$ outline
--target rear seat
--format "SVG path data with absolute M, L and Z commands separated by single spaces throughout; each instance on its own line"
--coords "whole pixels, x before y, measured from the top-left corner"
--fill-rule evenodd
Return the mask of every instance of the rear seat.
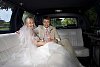
M 81 29 L 58 29 L 58 32 L 62 40 L 62 42 L 65 46 L 67 49 L 69 47 L 68 51 L 69 50 L 71 52 L 73 52 L 71 48 L 70 42 L 75 50 L 76 55 L 79 57 L 85 57 L 89 56 L 89 50 L 88 49 L 84 47 L 83 42 L 82 33 Z M 4 62 L 3 63 L 5 62 L 6 64 L 6 60 L 11 58 L 11 55 L 15 52 L 17 52 L 15 51 L 19 48 L 18 47 L 19 42 L 18 35 L 15 34 L 17 33 L 10 33 L 8 34 L 0 34 L 0 62 Z
M 16 52 L 17 49 L 18 51 L 18 45 L 20 41 L 19 42 L 18 35 L 15 34 L 17 33 L 10 33 L 8 34 L 0 34 L 0 65 L 4 65 L 2 64 L 7 63 L 5 62 L 9 59 L 11 59 L 12 55 L 12 54 Z
M 78 29 L 57 29 L 59 36 L 60 34 L 61 40 L 66 39 L 68 39 L 74 49 L 77 56 L 78 57 L 88 57 L 89 55 L 89 49 L 85 47 L 84 46 L 82 34 L 82 30 L 80 28 Z M 67 44 L 64 45 L 66 45 L 65 48 L 67 48 Z M 66 41 L 66 43 L 67 43 L 67 42 Z

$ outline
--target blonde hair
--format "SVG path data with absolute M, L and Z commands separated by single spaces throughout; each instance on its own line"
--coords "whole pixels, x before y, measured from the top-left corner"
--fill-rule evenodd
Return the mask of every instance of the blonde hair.
M 34 22 L 35 20 L 33 16 L 27 16 L 24 20 L 23 24 L 24 23 L 25 26 L 26 22 L 26 21 L 28 18 L 33 20 Z M 35 27 L 33 28 L 36 28 L 35 21 L 33 26 Z

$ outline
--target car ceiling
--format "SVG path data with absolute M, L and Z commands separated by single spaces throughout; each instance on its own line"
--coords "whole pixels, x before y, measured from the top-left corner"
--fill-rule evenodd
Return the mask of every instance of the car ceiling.
M 36 13 L 41 13 L 45 12 L 43 13 L 49 12 L 53 12 L 55 10 L 62 10 L 69 11 L 67 10 L 71 11 L 75 10 L 73 11 L 77 10 L 75 11 L 80 10 L 85 10 L 96 4 L 96 2 L 99 0 L 3 0 L 9 2 L 15 5 L 18 5 L 22 8 L 28 11 Z M 51 10 L 53 11 L 50 11 Z

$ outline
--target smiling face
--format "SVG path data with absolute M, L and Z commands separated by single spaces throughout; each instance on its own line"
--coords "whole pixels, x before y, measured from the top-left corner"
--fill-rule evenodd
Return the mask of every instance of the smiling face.
M 27 18 L 25 22 L 25 25 L 29 28 L 33 28 L 34 27 L 34 23 L 35 23 L 33 18 Z
M 50 20 L 48 19 L 44 19 L 43 22 L 44 27 L 47 28 L 50 26 Z

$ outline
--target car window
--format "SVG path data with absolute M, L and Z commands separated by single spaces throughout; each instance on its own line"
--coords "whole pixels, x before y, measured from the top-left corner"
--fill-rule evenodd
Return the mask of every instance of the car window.
M 92 7 L 92 8 L 85 12 L 85 15 L 88 19 L 89 20 L 89 24 L 91 24 L 91 26 L 99 25 L 97 23 L 97 15 L 96 11 L 94 7 Z
M 51 25 L 57 28 L 64 28 L 73 27 L 77 27 L 77 18 L 71 18 L 67 17 L 69 18 L 51 18 Z
M 11 4 L 6 3 L 2 1 L 1 3 L 0 1 L 0 31 L 9 31 L 10 29 L 10 21 L 12 13 L 12 8 L 13 8 Z

